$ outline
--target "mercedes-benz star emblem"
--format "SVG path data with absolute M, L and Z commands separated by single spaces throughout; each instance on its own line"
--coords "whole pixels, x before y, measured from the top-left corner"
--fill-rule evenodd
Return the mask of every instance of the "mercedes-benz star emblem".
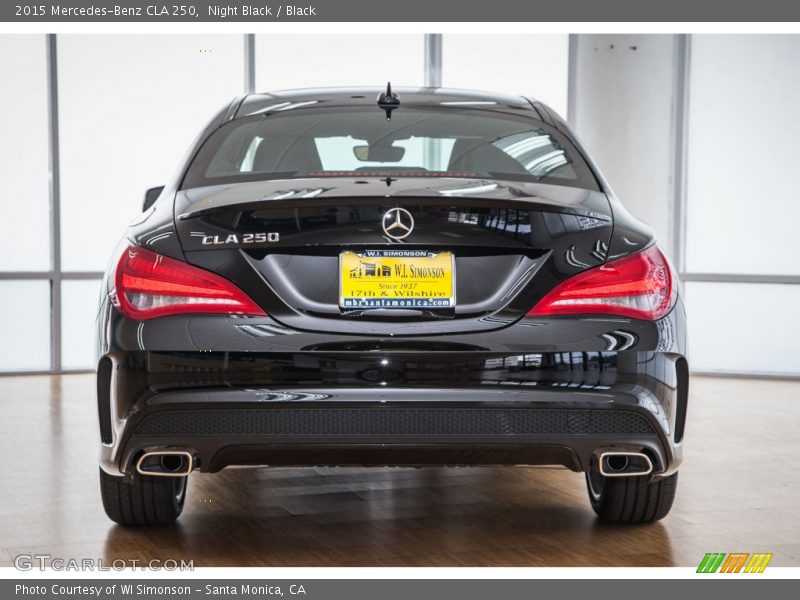
M 410 235 L 414 227 L 414 220 L 410 212 L 402 208 L 392 208 L 383 215 L 382 224 L 383 230 L 386 235 L 395 240 L 401 240 Z

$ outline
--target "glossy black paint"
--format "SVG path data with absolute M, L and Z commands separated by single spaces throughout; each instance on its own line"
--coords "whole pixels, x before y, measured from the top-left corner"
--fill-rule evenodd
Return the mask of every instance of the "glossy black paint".
M 109 474 L 130 473 L 132 461 L 141 450 L 169 446 L 195 450 L 201 469 L 214 471 L 229 464 L 559 464 L 586 471 L 593 449 L 608 446 L 647 449 L 662 474 L 674 472 L 680 464 L 686 407 L 685 316 L 681 298 L 669 314 L 657 322 L 603 316 L 532 318 L 524 316 L 538 299 L 564 278 L 654 244 L 653 232 L 625 211 L 565 123 L 545 105 L 522 98 L 425 89 L 399 91 L 403 101 L 420 105 L 471 100 L 496 102 L 491 110 L 509 111 L 556 126 L 575 146 L 595 173 L 598 190 L 521 182 L 463 178 L 345 177 L 253 182 L 181 190 L 182 176 L 205 139 L 228 120 L 262 111 L 277 103 L 314 101 L 331 106 L 373 105 L 377 90 L 309 90 L 288 94 L 261 94 L 238 98 L 219 112 L 194 143 L 178 176 L 131 226 L 124 240 L 226 276 L 266 310 L 268 317 L 174 316 L 139 322 L 124 318 L 105 296 L 98 321 L 100 429 L 105 432 L 100 464 Z M 139 427 L 148 416 L 169 412 L 290 410 L 299 407 L 312 409 L 397 408 L 557 410 L 568 416 L 576 411 L 620 411 L 643 416 L 653 427 L 649 435 L 540 434 L 480 436 L 304 436 L 202 435 L 184 431 L 168 435 L 141 434 Z M 456 257 L 457 308 L 450 311 L 407 312 L 341 311 L 338 307 L 337 258 L 340 251 L 399 246 L 380 232 L 382 212 L 397 205 L 414 213 L 416 229 L 401 247 L 452 251 Z M 256 245 L 207 245 L 204 238 L 265 231 L 279 233 L 279 241 Z M 113 289 L 113 264 L 106 278 L 106 290 Z

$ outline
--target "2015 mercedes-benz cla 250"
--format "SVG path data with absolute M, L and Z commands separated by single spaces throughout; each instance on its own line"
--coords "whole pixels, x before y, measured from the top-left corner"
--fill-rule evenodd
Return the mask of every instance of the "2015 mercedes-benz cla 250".
M 544 104 L 524 98 L 440 89 L 375 89 L 306 90 L 239 97 L 217 114 L 196 141 L 174 181 L 147 194 L 144 213 L 131 224 L 108 269 L 99 319 L 98 393 L 101 491 L 108 517 L 122 524 L 169 523 L 182 511 L 187 477 L 194 470 L 212 473 L 230 465 L 309 466 L 560 465 L 585 474 L 591 506 L 603 520 L 646 523 L 667 515 L 675 494 L 687 406 L 688 371 L 685 355 L 685 316 L 675 275 L 650 230 L 625 211 L 565 123 Z

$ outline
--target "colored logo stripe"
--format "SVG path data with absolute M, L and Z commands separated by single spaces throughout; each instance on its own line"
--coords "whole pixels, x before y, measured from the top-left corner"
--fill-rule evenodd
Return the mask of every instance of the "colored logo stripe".
M 749 553 L 732 553 L 727 556 L 727 558 L 722 565 L 721 570 L 722 573 L 739 573 L 744 566 L 749 556 Z
M 773 557 L 773 553 L 757 553 L 752 555 L 744 570 L 745 573 L 763 573 Z
M 701 573 L 716 573 L 725 557 L 725 553 L 707 553 L 701 562 L 696 572 Z
M 773 557 L 773 553 L 757 553 L 753 554 L 745 553 L 706 553 L 698 567 L 696 573 L 737 573 L 741 572 L 748 573 L 763 573 Z

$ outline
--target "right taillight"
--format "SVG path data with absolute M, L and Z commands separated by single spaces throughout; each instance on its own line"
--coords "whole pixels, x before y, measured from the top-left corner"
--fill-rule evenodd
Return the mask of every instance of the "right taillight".
M 186 314 L 230 314 L 262 316 L 266 313 L 250 298 L 234 284 L 221 276 L 181 261 L 135 246 L 129 246 L 124 250 L 118 262 L 115 277 L 115 291 L 112 296 L 115 305 L 122 314 L 131 319 L 142 320 L 169 315 Z
M 577 274 L 561 282 L 535 305 L 527 316 L 594 314 L 613 315 L 649 320 L 658 320 L 669 312 L 675 301 L 676 289 L 669 263 L 655 244 L 644 250 Z

